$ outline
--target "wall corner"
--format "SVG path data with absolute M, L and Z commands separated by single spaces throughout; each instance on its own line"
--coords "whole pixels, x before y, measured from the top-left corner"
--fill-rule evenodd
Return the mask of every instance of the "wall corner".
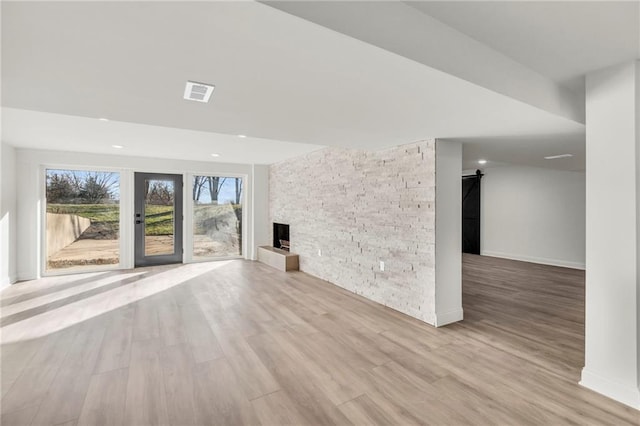
M 462 202 L 461 183 L 462 161 L 462 144 L 458 142 L 436 140 L 435 188 L 436 192 L 435 230 L 435 323 L 437 327 L 463 320 L 462 297 Z

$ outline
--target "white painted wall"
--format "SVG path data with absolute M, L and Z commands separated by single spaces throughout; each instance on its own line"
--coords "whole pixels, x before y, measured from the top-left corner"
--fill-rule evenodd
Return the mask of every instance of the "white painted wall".
M 585 366 L 582 372 L 581 384 L 640 410 L 639 341 L 639 266 L 640 176 L 640 104 L 638 92 L 640 62 L 633 62 L 587 75 L 586 110 L 586 226 L 586 307 L 585 330 Z
M 584 269 L 585 261 L 585 173 L 554 170 L 520 166 L 486 168 L 481 183 L 481 253 L 485 255 L 553 265 Z
M 114 169 L 121 172 L 121 210 L 123 217 L 121 224 L 121 267 L 125 268 L 133 266 L 133 222 L 126 221 L 126 217 L 133 217 L 133 197 L 132 184 L 134 171 L 183 174 L 190 173 L 202 174 L 237 175 L 246 177 L 245 182 L 245 237 L 250 241 L 253 234 L 253 174 L 251 165 L 232 164 L 135 157 L 120 155 L 105 155 L 69 152 L 19 149 L 16 152 L 16 177 L 20 191 L 17 203 L 17 212 L 20 219 L 17 230 L 18 241 L 17 248 L 17 275 L 21 280 L 38 278 L 41 274 L 42 259 L 41 240 L 39 230 L 42 224 L 42 208 L 44 200 L 44 178 L 42 170 L 43 166 L 107 169 Z M 255 250 L 250 243 L 246 246 L 245 254 L 248 259 Z M 189 203 L 189 186 L 185 184 L 185 205 Z M 258 190 L 267 193 L 269 185 L 261 182 Z M 187 245 L 185 246 L 185 259 L 189 260 Z M 185 220 L 188 220 L 188 207 L 185 211 Z
M 0 150 L 0 162 L 1 166 L 0 179 L 0 289 L 16 281 L 16 238 L 17 222 L 16 199 L 16 171 L 15 164 L 16 150 L 12 147 L 2 142 Z
M 440 141 L 436 140 L 436 184 L 435 251 L 435 325 L 440 326 L 463 320 L 461 274 L 461 221 L 461 189 L 460 174 L 462 167 L 462 143 Z

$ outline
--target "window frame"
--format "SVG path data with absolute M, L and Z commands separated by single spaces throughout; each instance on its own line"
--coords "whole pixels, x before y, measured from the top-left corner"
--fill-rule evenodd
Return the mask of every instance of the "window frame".
M 245 209 L 247 205 L 248 181 L 248 175 L 244 174 L 230 173 L 206 172 L 202 173 L 196 172 L 191 172 L 186 174 L 185 190 L 184 188 L 186 204 L 184 223 L 185 231 L 185 263 L 194 263 L 243 259 L 248 259 L 248 241 L 247 237 L 248 223 L 248 213 Z M 212 177 L 237 178 L 241 178 L 243 182 L 243 188 L 241 197 L 241 201 L 243 209 L 242 216 L 242 254 L 227 256 L 204 257 L 194 256 L 194 222 L 195 200 L 193 200 L 193 181 L 195 176 Z
M 120 168 L 54 164 L 43 164 L 40 166 L 39 179 L 40 194 L 39 201 L 40 205 L 39 207 L 40 219 L 38 223 L 39 242 L 40 246 L 38 250 L 39 256 L 39 260 L 40 276 L 45 277 L 91 273 L 107 272 L 117 270 L 126 269 L 128 263 L 126 259 L 127 246 L 125 233 L 127 232 L 126 226 L 125 215 L 128 207 L 127 205 L 126 194 L 123 194 L 123 188 L 128 189 L 128 182 L 127 170 Z M 73 268 L 49 269 L 47 266 L 48 262 L 47 243 L 47 207 L 48 201 L 46 196 L 47 174 L 47 170 L 60 170 L 92 172 L 107 172 L 119 174 L 119 191 L 120 195 L 119 206 L 119 214 L 118 263 L 105 265 L 93 265 L 94 267 L 87 266 L 86 268 Z

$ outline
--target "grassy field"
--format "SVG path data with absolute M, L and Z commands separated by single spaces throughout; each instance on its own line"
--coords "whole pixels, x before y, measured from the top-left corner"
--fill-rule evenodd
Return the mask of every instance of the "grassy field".
M 47 213 L 68 214 L 73 214 L 90 219 L 92 223 L 106 223 L 119 224 L 119 204 L 47 204 Z
M 93 225 L 103 225 L 115 231 L 119 230 L 119 205 L 115 204 L 47 204 L 47 213 L 72 214 L 90 219 Z M 154 206 L 147 206 L 147 235 L 169 235 L 173 233 L 173 206 Z
M 72 214 L 90 219 L 92 224 L 105 226 L 115 231 L 119 230 L 119 204 L 47 204 L 47 213 Z M 146 205 L 146 217 L 147 235 L 153 236 L 162 235 L 171 235 L 173 231 L 173 206 Z M 200 205 L 195 207 L 195 234 L 204 233 L 207 227 L 207 220 L 219 217 L 224 217 L 226 223 L 233 222 L 234 216 L 229 213 L 240 207 L 227 205 Z
M 174 220 L 173 206 L 169 206 L 147 205 L 145 215 L 146 231 L 146 235 L 150 236 L 167 235 L 173 235 L 173 218 Z

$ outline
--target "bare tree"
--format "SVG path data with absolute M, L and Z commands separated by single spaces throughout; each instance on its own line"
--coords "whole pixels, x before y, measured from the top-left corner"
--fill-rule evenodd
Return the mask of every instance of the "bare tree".
M 241 200 L 243 182 L 242 178 L 235 178 L 235 204 L 240 204 Z
M 57 204 L 73 202 L 77 197 L 78 194 L 73 185 L 73 184 L 65 174 L 60 174 L 55 172 L 53 173 L 47 173 L 46 194 L 47 202 Z
M 88 172 L 81 180 L 79 194 L 79 196 L 84 203 L 98 203 L 104 200 L 112 199 L 114 194 L 114 188 L 118 181 L 118 177 L 116 173 L 106 172 Z
M 148 191 L 147 198 L 147 204 L 156 205 L 172 205 L 174 202 L 174 191 L 173 186 L 164 181 L 152 181 L 149 186 Z
M 79 194 L 82 188 L 84 179 L 81 177 L 79 172 L 75 171 L 66 171 L 65 175 L 69 181 L 77 194 Z
M 207 182 L 212 204 L 218 204 L 218 197 L 221 189 L 225 182 L 227 178 L 225 177 L 216 177 L 210 176 L 206 178 Z
M 193 193 L 193 199 L 196 203 L 199 202 L 205 183 L 206 185 L 207 178 L 203 176 L 195 176 L 194 178 Z
M 119 182 L 119 174 L 110 172 L 91 172 L 69 170 L 58 173 L 57 171 L 47 171 L 47 199 L 49 203 L 69 203 L 92 204 L 108 200 L 113 200 L 116 195 Z

